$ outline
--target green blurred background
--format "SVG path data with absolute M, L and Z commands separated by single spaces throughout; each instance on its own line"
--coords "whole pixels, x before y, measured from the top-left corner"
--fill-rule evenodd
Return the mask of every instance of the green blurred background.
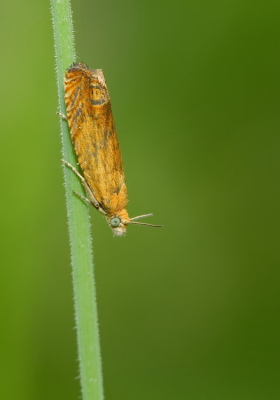
M 161 230 L 131 225 L 125 238 L 114 238 L 104 218 L 92 209 L 91 215 L 105 390 L 106 400 L 151 400 L 267 400 L 280 398 L 279 246 L 280 148 L 280 48 L 279 1 L 238 0 L 188 1 L 125 0 L 113 1 L 73 0 L 72 5 L 78 59 L 93 68 L 103 68 L 108 85 L 125 168 L 129 199 L 128 210 L 131 216 L 152 212 L 155 216 L 146 222 L 164 224 Z M 80 397 L 72 298 L 71 275 L 64 189 L 62 175 L 59 119 L 55 113 L 58 105 L 54 60 L 53 36 L 49 2 L 16 0 L 2 3 L 0 17 L 1 53 L 0 79 L 1 83 L 1 258 L 0 293 L 1 315 L 1 371 L 0 399 L 11 400 L 74 400 Z

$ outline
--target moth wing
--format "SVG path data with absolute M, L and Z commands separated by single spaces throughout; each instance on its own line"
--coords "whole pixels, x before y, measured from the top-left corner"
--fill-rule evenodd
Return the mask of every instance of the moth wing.
M 109 95 L 102 70 L 92 70 L 83 64 L 76 64 L 67 70 L 65 77 L 65 97 L 67 112 L 67 116 L 72 140 L 77 157 L 85 178 L 94 196 L 106 213 L 112 214 L 120 210 L 124 209 L 127 203 L 127 193 L 123 165 L 113 117 Z

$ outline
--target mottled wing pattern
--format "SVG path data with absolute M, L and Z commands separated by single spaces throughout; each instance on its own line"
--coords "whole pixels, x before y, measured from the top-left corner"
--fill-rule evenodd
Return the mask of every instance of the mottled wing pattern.
M 94 196 L 106 213 L 111 214 L 117 211 L 124 209 L 127 203 L 127 192 L 121 155 L 114 122 L 109 95 L 102 70 L 94 70 L 90 69 L 84 64 L 75 64 L 67 70 L 65 77 L 65 97 L 67 112 L 67 117 L 73 144 L 77 157 L 85 178 Z

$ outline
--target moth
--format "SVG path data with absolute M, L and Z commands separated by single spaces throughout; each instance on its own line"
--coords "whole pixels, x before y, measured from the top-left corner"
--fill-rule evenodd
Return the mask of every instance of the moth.
M 91 205 L 104 215 L 113 232 L 117 236 L 125 235 L 127 225 L 132 224 L 145 225 L 155 227 L 160 227 L 160 225 L 153 225 L 136 221 L 140 218 L 153 215 L 148 214 L 130 218 L 126 209 L 127 201 L 127 190 L 121 154 L 112 112 L 109 94 L 102 69 L 91 69 L 81 62 L 73 65 L 66 71 L 64 82 L 67 117 L 63 116 L 68 122 L 72 141 L 83 176 L 67 161 L 62 160 L 80 179 L 89 199 L 75 192 L 78 196 Z

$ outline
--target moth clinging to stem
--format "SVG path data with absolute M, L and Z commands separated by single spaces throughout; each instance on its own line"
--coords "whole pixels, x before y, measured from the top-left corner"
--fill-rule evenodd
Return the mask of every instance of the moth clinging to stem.
M 127 225 L 132 224 L 145 225 L 155 227 L 160 227 L 160 225 L 153 225 L 136 221 L 140 218 L 153 215 L 149 214 L 129 218 L 126 208 L 128 200 L 123 165 L 112 112 L 109 94 L 102 69 L 91 69 L 81 62 L 70 67 L 66 72 L 64 80 L 67 117 L 62 116 L 68 121 L 73 146 L 83 173 L 83 177 L 71 164 L 64 160 L 63 161 L 80 179 L 85 189 L 89 199 L 75 192 L 82 199 L 93 206 L 104 215 L 115 235 L 120 236 L 125 235 Z

